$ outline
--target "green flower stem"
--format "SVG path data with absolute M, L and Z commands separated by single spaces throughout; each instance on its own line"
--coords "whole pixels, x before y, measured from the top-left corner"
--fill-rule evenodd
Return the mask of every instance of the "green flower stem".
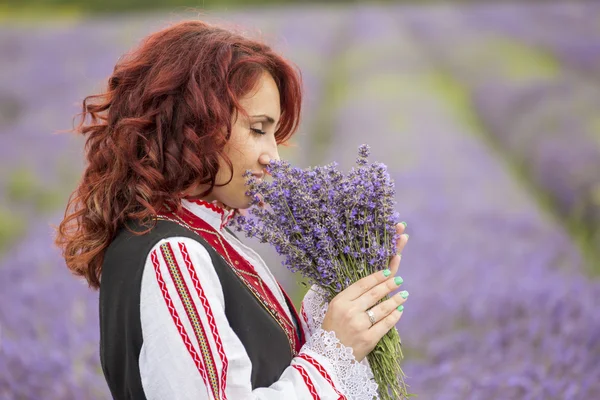
M 367 358 L 374 375 L 375 380 L 379 387 L 379 395 L 381 400 L 391 400 L 406 399 L 412 396 L 408 391 L 408 387 L 404 381 L 405 375 L 400 365 L 403 355 L 400 343 L 400 339 L 397 329 L 393 328 L 381 339 L 372 352 L 368 354 Z

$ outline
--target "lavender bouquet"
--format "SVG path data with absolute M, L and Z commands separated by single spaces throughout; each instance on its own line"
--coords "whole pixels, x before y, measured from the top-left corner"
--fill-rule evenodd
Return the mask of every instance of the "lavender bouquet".
M 359 149 L 358 166 L 352 169 L 345 175 L 337 169 L 338 163 L 304 169 L 291 167 L 289 163 L 282 161 L 274 161 L 266 168 L 272 180 L 259 180 L 248 171 L 246 176 L 249 189 L 247 194 L 253 198 L 252 206 L 264 201 L 265 207 L 251 207 L 249 216 L 238 216 L 234 222 L 234 227 L 248 236 L 273 245 L 278 253 L 286 258 L 283 263 L 290 271 L 300 273 L 309 284 L 315 284 L 324 289 L 328 301 L 357 280 L 387 267 L 391 256 L 395 255 L 397 235 L 395 227 L 400 218 L 394 207 L 394 185 L 384 164 L 376 163 L 368 164 L 369 146 L 363 144 Z M 367 357 L 379 388 L 381 399 L 396 399 L 409 397 L 399 361 L 403 358 L 398 331 L 394 328 L 387 333 Z

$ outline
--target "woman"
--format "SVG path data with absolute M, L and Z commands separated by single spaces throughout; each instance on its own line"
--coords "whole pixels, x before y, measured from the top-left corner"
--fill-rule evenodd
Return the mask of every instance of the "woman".
M 277 147 L 291 137 L 300 121 L 301 85 L 299 73 L 266 45 L 196 20 L 177 24 L 147 37 L 138 49 L 118 61 L 104 94 L 87 97 L 83 103 L 83 119 L 76 130 L 87 136 L 86 148 L 87 164 L 81 182 L 71 198 L 56 238 L 71 271 L 86 278 L 91 287 L 100 290 L 100 352 L 103 371 L 114 399 L 373 399 L 377 388 L 365 358 L 382 336 L 400 320 L 404 297 L 397 295 L 377 305 L 378 301 L 399 286 L 401 278 L 394 278 L 401 256 L 393 256 L 389 269 L 372 275 L 350 286 L 326 305 L 317 289 L 308 291 L 299 317 L 288 297 L 258 254 L 240 242 L 225 226 L 233 215 L 249 206 L 243 174 L 248 168 L 261 178 L 270 160 L 279 158 Z M 409 236 L 402 235 L 397 247 L 401 251 Z

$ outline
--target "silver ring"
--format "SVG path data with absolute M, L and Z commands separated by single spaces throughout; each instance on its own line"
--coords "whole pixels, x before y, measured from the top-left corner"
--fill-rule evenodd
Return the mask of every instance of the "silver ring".
M 371 327 L 376 323 L 375 316 L 372 310 L 367 310 L 366 312 L 369 317 L 369 319 L 371 323 Z

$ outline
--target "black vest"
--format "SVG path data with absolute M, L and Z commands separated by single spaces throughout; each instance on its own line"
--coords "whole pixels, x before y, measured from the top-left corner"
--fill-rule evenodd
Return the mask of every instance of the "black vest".
M 286 335 L 277 323 L 232 270 L 222 257 L 199 235 L 175 223 L 169 221 L 159 220 L 150 232 L 140 236 L 123 229 L 119 232 L 106 251 L 102 268 L 99 302 L 100 324 L 100 355 L 102 368 L 113 398 L 118 400 L 146 398 L 142 388 L 138 362 L 143 340 L 140 319 L 140 295 L 142 275 L 146 259 L 150 251 L 157 242 L 165 238 L 179 236 L 193 239 L 203 245 L 211 256 L 213 265 L 222 286 L 225 303 L 225 312 L 230 325 L 243 344 L 252 364 L 251 381 L 252 388 L 267 387 L 279 379 L 284 370 L 291 364 L 292 355 Z M 139 226 L 131 225 L 136 231 L 140 230 Z

